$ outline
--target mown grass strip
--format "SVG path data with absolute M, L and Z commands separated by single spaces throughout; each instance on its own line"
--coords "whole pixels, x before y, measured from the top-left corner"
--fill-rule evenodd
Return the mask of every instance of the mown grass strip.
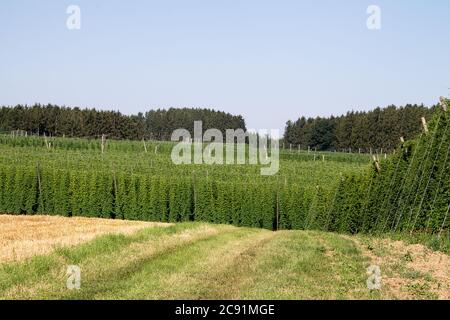
M 74 247 L 57 248 L 52 254 L 33 257 L 22 262 L 8 263 L 0 265 L 0 294 L 4 297 L 8 290 L 14 287 L 19 288 L 29 287 L 36 283 L 46 281 L 50 283 L 56 278 L 64 285 L 66 284 L 60 280 L 64 278 L 67 265 L 75 264 L 76 265 L 85 263 L 91 260 L 99 260 L 104 259 L 118 251 L 126 251 L 128 247 L 133 244 L 137 244 L 145 242 L 158 241 L 158 239 L 164 239 L 187 230 L 194 230 L 202 227 L 202 223 L 184 223 L 166 227 L 155 227 L 143 229 L 135 234 L 127 236 L 123 235 L 110 235 L 102 236 L 90 242 Z
M 283 231 L 257 253 L 253 266 L 245 272 L 247 278 L 240 289 L 242 295 L 238 298 L 252 299 L 256 296 L 260 299 L 321 299 L 376 298 L 377 294 L 371 294 L 366 286 L 366 260 L 351 240 L 347 240 L 336 234 L 317 232 L 305 232 Z
M 192 299 L 198 297 L 197 293 L 201 288 L 198 281 L 193 281 L 210 268 L 220 268 L 222 262 L 227 259 L 224 248 L 239 248 L 239 243 L 243 241 L 253 241 L 255 235 L 272 232 L 255 229 L 243 229 L 226 226 L 220 226 L 222 231 L 212 236 L 206 236 L 189 243 L 172 247 L 146 259 L 136 259 L 127 264 L 113 270 L 107 274 L 97 274 L 86 280 L 82 290 L 68 293 L 67 298 L 86 299 L 176 299 L 185 298 Z M 220 256 L 222 261 L 215 260 L 212 264 L 204 263 L 211 260 L 210 255 Z M 203 286 L 211 285 L 210 279 L 201 276 Z

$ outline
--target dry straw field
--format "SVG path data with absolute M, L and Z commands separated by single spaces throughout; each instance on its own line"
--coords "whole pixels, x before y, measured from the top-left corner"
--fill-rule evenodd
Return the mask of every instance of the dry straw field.
M 105 219 L 74 217 L 70 219 L 64 217 L 54 216 L 32 216 L 0 215 L 0 262 L 6 262 L 17 261 L 37 255 L 49 253 L 56 247 L 77 245 L 93 239 L 98 236 L 108 234 L 123 234 L 128 235 L 144 228 L 155 226 L 167 226 L 171 224 L 163 223 L 145 222 Z

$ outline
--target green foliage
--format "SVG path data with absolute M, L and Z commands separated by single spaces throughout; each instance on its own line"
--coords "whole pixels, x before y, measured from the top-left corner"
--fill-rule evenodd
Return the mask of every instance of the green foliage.
M 402 136 L 407 139 L 414 139 L 421 131 L 419 118 L 423 116 L 430 120 L 437 106 L 429 108 L 422 105 L 407 105 L 403 107 L 390 106 L 383 109 L 377 108 L 368 112 L 349 112 L 345 115 L 338 117 L 323 118 L 319 117 L 315 118 L 309 118 L 301 117 L 296 122 L 287 121 L 284 137 L 285 147 L 291 146 L 295 148 L 299 146 L 305 150 L 309 147 L 313 149 L 322 150 L 336 150 L 349 152 L 368 152 L 378 150 L 390 151 L 394 150 L 398 142 L 399 137 Z
M 204 130 L 211 128 L 220 129 L 224 134 L 226 129 L 245 129 L 245 122 L 241 115 L 235 116 L 228 113 L 207 109 L 191 108 L 160 110 L 152 110 L 144 114 L 127 116 L 115 111 L 109 111 L 61 107 L 49 104 L 44 106 L 36 104 L 31 106 L 0 107 L 0 132 L 11 132 L 15 135 L 27 133 L 27 135 L 46 135 L 46 137 L 60 136 L 75 137 L 99 137 L 104 134 L 110 139 L 122 139 L 139 140 L 144 139 L 169 140 L 173 131 L 179 128 L 187 128 L 193 136 L 194 121 L 202 121 Z M 87 149 L 93 151 L 100 150 L 100 144 L 88 140 L 84 141 L 72 140 L 65 147 L 70 149 L 77 148 L 82 144 Z M 11 142 L 16 146 L 42 146 L 44 140 L 16 139 Z
M 421 134 L 419 138 L 402 144 L 396 151 L 396 155 L 380 162 L 381 172 L 376 172 L 375 167 L 363 177 L 347 176 L 338 188 L 338 198 L 336 210 L 336 217 L 332 219 L 333 230 L 353 233 L 360 231 L 373 233 L 400 232 L 411 233 L 421 231 L 440 233 L 448 229 L 450 189 L 449 181 L 450 177 L 449 163 L 450 159 L 450 112 L 437 111 L 429 125 L 429 132 Z
M 375 164 L 363 163 L 363 156 L 323 152 L 324 158 L 304 153 L 285 153 L 281 161 L 280 172 L 274 177 L 261 177 L 258 166 L 176 166 L 170 161 L 171 143 L 148 143 L 147 148 L 153 152 L 145 152 L 138 142 L 109 141 L 106 154 L 101 153 L 98 141 L 75 139 L 53 139 L 55 149 L 48 149 L 39 137 L 15 138 L 0 136 L 0 186 L 0 212 L 16 214 L 58 214 L 66 216 L 84 216 L 136 220 L 176 222 L 193 220 L 267 229 L 311 229 L 349 233 L 426 232 L 438 234 L 447 232 L 450 226 L 449 210 L 450 188 L 450 135 L 449 112 L 437 111 L 429 125 L 429 132 L 399 146 L 394 155 L 379 161 L 380 173 Z

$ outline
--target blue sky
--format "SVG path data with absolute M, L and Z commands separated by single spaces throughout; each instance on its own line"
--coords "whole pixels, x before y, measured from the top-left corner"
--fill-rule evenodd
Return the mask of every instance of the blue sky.
M 249 128 L 283 128 L 286 120 L 306 116 L 324 116 L 344 113 L 348 110 L 365 110 L 390 104 L 420 103 L 431 104 L 437 102 L 438 96 L 450 93 L 450 1 L 401 0 L 291 1 L 238 0 L 221 1 L 205 0 L 131 1 L 93 0 L 47 1 L 2 0 L 0 6 L 0 105 L 31 104 L 35 102 L 118 110 L 128 114 L 160 107 L 209 107 L 243 115 Z M 367 7 L 373 4 L 381 8 L 381 30 L 375 31 L 366 29 Z M 71 30 L 66 27 L 68 5 L 78 5 L 81 10 L 81 30 Z

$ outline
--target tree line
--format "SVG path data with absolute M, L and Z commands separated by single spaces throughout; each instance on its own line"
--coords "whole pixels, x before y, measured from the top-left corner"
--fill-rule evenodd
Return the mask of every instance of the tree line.
M 203 122 L 203 131 L 213 127 L 225 133 L 225 129 L 241 129 L 246 130 L 245 122 L 242 116 L 209 109 L 191 108 L 174 109 L 176 108 L 153 110 L 135 115 L 125 115 L 117 111 L 108 111 L 92 109 L 69 108 L 50 104 L 44 105 L 36 104 L 31 106 L 19 105 L 12 107 L 1 106 L 0 111 L 0 132 L 10 132 L 20 130 L 31 135 L 61 136 L 94 138 L 104 135 L 112 139 L 124 139 L 135 140 L 139 139 L 169 140 L 173 131 L 179 128 L 187 129 L 193 135 L 194 121 L 198 120 Z
M 292 147 L 304 149 L 311 148 L 324 151 L 336 151 L 365 152 L 380 150 L 393 151 L 398 144 L 400 138 L 411 139 L 421 132 L 421 117 L 425 117 L 428 121 L 438 106 L 429 108 L 422 105 L 409 105 L 398 107 L 392 105 L 385 108 L 377 108 L 371 111 L 352 111 L 340 116 L 309 118 L 302 117 L 294 122 L 290 120 L 286 123 L 284 135 L 285 148 Z
M 19 105 L 12 107 L 0 107 L 0 132 L 10 132 L 18 130 L 31 135 L 61 136 L 94 138 L 104 135 L 111 139 L 118 139 L 139 140 L 143 139 L 160 140 L 170 140 L 172 132 L 179 128 L 186 128 L 193 137 L 194 121 L 201 120 L 203 124 L 202 129 L 216 128 L 225 133 L 226 129 L 246 129 L 245 121 L 242 116 L 209 109 L 187 108 L 175 109 L 177 108 L 151 110 L 147 112 L 134 115 L 125 115 L 117 111 L 110 111 L 62 107 L 50 104 L 44 105 L 37 104 L 30 106 Z M 421 116 L 430 119 L 437 106 L 430 108 L 417 104 L 398 107 L 393 105 L 383 109 L 379 108 L 366 112 L 352 111 L 340 116 L 308 118 L 302 117 L 295 122 L 290 120 L 286 123 L 283 141 L 285 148 L 300 148 L 304 150 L 309 148 L 325 151 L 357 151 L 366 152 L 379 150 L 392 151 L 398 143 L 401 136 L 405 139 L 413 139 L 421 130 Z

